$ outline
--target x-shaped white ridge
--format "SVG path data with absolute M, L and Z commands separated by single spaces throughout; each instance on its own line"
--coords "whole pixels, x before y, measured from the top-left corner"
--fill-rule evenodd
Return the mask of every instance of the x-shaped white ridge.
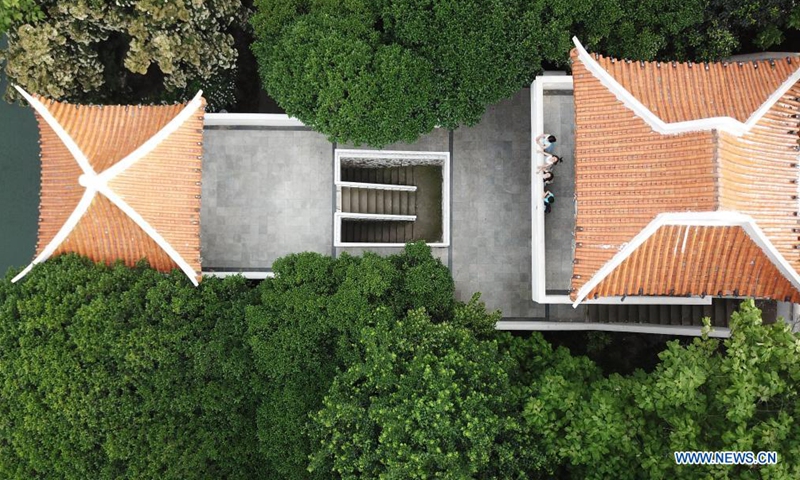
M 202 106 L 202 91 L 198 91 L 196 95 L 179 114 L 153 136 L 127 156 L 101 173 L 95 172 L 86 156 L 73 139 L 58 122 L 43 103 L 30 95 L 17 85 L 16 90 L 23 96 L 53 130 L 73 156 L 83 172 L 78 181 L 85 191 L 77 206 L 55 236 L 29 266 L 12 279 L 13 283 L 25 276 L 35 265 L 48 259 L 69 235 L 89 208 L 94 197 L 98 193 L 102 194 L 129 217 L 158 244 L 190 279 L 194 285 L 198 286 L 197 273 L 168 242 L 136 211 L 109 187 L 109 182 L 151 152 L 165 139 L 175 131 Z

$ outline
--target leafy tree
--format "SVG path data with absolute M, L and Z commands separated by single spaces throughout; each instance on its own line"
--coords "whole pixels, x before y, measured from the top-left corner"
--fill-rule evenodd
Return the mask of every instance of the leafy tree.
M 337 374 L 360 357 L 354 340 L 361 328 L 373 321 L 379 308 L 393 316 L 402 317 L 408 309 L 427 308 L 437 322 L 453 316 L 453 284 L 448 269 L 432 256 L 429 248 L 423 243 L 407 245 L 404 253 L 389 258 L 367 253 L 360 257 L 345 255 L 335 259 L 312 253 L 294 254 L 277 260 L 272 267 L 277 275 L 260 286 L 261 302 L 246 311 L 255 366 L 255 390 L 261 401 L 258 411 L 258 433 L 267 475 L 277 478 L 329 478 L 330 474 L 317 471 L 310 475 L 307 468 L 312 446 L 308 433 L 309 413 L 321 408 L 323 398 Z
M 13 19 L 8 32 L 8 50 L 4 52 L 6 73 L 11 83 L 20 85 L 27 90 L 55 99 L 83 103 L 130 103 L 186 100 L 204 86 L 209 88 L 210 109 L 220 108 L 232 101 L 231 77 L 225 75 L 234 69 L 237 56 L 232 37 L 227 31 L 244 14 L 240 0 L 216 0 L 201 2 L 190 0 L 163 1 L 159 0 L 100 2 L 89 0 L 70 1 L 40 0 L 38 4 L 44 16 L 35 22 L 27 22 L 31 18 Z M 10 100 L 16 99 L 17 93 L 10 87 L 5 96 Z
M 544 442 L 577 478 L 797 478 L 800 474 L 800 401 L 800 352 L 798 338 L 785 323 L 762 326 L 759 312 L 750 299 L 732 316 L 731 337 L 723 341 L 700 337 L 687 347 L 673 341 L 660 356 L 661 362 L 651 375 L 640 371 L 629 376 L 611 375 L 605 379 L 597 367 L 587 359 L 556 351 L 556 359 L 533 384 L 534 388 L 525 413 L 530 427 L 544 436 Z M 777 451 L 780 459 L 776 466 L 678 466 L 674 460 L 673 451 Z
M 358 0 L 351 2 L 256 0 L 257 14 L 252 19 L 258 41 L 253 45 L 266 91 L 289 113 L 338 142 L 351 142 L 382 146 L 399 140 L 412 141 L 437 125 L 447 128 L 478 123 L 487 105 L 509 96 L 531 80 L 541 61 L 529 32 L 538 26 L 538 16 L 522 0 L 443 0 L 429 1 L 407 0 Z
M 488 315 L 477 302 L 477 295 L 469 305 L 457 308 L 452 322 L 433 323 L 423 309 L 413 310 L 403 319 L 397 319 L 389 311 L 379 311 L 372 322 L 361 330 L 357 338 L 358 346 L 364 350 L 363 360 L 353 364 L 335 379 L 321 409 L 314 417 L 317 447 L 311 467 L 345 479 L 368 478 L 531 478 L 543 465 L 541 449 L 523 429 L 520 414 L 522 397 L 514 393 L 510 373 L 515 360 L 497 339 L 479 338 L 468 324 L 481 323 L 479 330 L 492 328 L 500 313 Z
M 0 37 L 13 23 L 30 22 L 34 22 L 43 18 L 43 14 L 36 4 L 34 0 L 0 0 Z
M 765 49 L 782 42 L 786 31 L 800 28 L 800 8 L 794 0 L 543 0 L 532 2 L 517 0 L 361 0 L 342 2 L 328 0 L 255 0 L 257 11 L 252 19 L 257 39 L 253 47 L 265 89 L 287 112 L 337 142 L 364 143 L 379 147 L 398 141 L 412 142 L 438 125 L 449 129 L 477 124 L 487 106 L 509 96 L 528 84 L 543 66 L 566 68 L 573 34 L 592 50 L 627 59 L 709 60 L 729 56 L 742 47 Z
M 195 289 L 180 271 L 167 276 L 147 268 L 105 267 L 71 255 L 58 257 L 36 267 L 20 284 L 10 284 L 11 272 L 0 284 L 0 447 L 0 477 L 8 479 L 53 478 L 63 479 L 172 478 L 254 478 L 259 472 L 254 415 L 257 402 L 250 389 L 251 360 L 246 340 L 244 307 L 257 299 L 242 278 L 206 279 Z

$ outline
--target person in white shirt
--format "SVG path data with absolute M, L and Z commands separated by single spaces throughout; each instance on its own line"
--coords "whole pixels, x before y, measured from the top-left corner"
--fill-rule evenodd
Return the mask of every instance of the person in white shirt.
M 561 162 L 562 158 L 545 152 L 545 164 L 539 167 L 539 172 L 547 172 L 551 171 L 552 167 Z

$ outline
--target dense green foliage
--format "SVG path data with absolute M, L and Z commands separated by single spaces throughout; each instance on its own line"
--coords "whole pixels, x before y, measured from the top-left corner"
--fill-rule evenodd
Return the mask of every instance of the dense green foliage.
M 661 362 L 652 373 L 637 372 L 629 376 L 611 375 L 605 378 L 597 367 L 585 358 L 560 354 L 560 361 L 554 362 L 537 382 L 525 413 L 532 429 L 543 434 L 545 440 L 574 478 L 800 478 L 800 340 L 784 322 L 762 327 L 759 312 L 748 300 L 732 320 L 732 337 L 723 342 L 713 339 L 696 339 L 689 347 L 672 342 L 660 356 Z M 780 463 L 754 469 L 748 466 L 677 466 L 672 452 L 685 450 L 704 451 L 777 451 Z
M 266 460 L 265 468 L 273 478 L 304 478 L 307 474 L 308 457 L 314 451 L 308 433 L 309 413 L 318 410 L 335 376 L 358 357 L 355 340 L 361 328 L 373 320 L 377 309 L 382 308 L 391 319 L 404 316 L 408 309 L 426 308 L 437 321 L 451 317 L 453 309 L 453 284 L 447 268 L 431 256 L 430 250 L 424 243 L 407 246 L 405 253 L 387 258 L 368 253 L 361 257 L 343 256 L 337 259 L 314 254 L 291 255 L 275 262 L 276 278 L 261 285 L 261 305 L 250 308 L 247 313 L 254 359 L 259 379 L 254 388 L 261 399 L 258 415 L 258 431 L 263 454 Z M 330 478 L 330 472 L 317 472 L 317 478 Z
M 684 0 L 680 1 L 662 0 L 594 0 L 587 2 L 578 2 L 573 5 L 574 26 L 571 30 L 589 48 L 615 57 L 644 60 L 716 60 L 731 55 L 743 47 L 760 51 L 767 50 L 783 41 L 785 31 L 794 32 L 800 28 L 800 5 L 796 5 L 794 0 Z
M 274 262 L 276 276 L 254 287 L 240 278 L 206 279 L 195 289 L 179 271 L 167 276 L 145 267 L 99 266 L 75 256 L 61 256 L 36 267 L 20 284 L 0 280 L 0 478 L 163 478 L 533 478 L 800 478 L 800 338 L 783 323 L 765 326 L 751 301 L 732 319 L 730 340 L 696 339 L 688 344 L 670 343 L 653 371 L 605 375 L 592 360 L 549 345 L 538 332 L 524 338 L 493 330 L 500 312 L 488 313 L 475 295 L 468 303 L 455 302 L 453 283 L 448 271 L 423 244 L 412 244 L 400 255 L 328 258 L 317 254 L 290 255 Z M 671 452 L 678 450 L 778 451 L 779 463 L 773 466 L 676 466 Z
M 372 322 L 360 331 L 356 342 L 364 350 L 363 358 L 337 377 L 324 401 L 324 407 L 314 418 L 318 447 L 311 468 L 334 473 L 345 479 L 376 478 L 528 478 L 544 466 L 543 455 L 535 441 L 536 436 L 524 431 L 519 414 L 525 396 L 515 391 L 512 373 L 518 369 L 506 344 L 501 346 L 497 339 L 481 339 L 474 332 L 492 328 L 499 315 L 487 315 L 476 299 L 457 308 L 452 322 L 433 323 L 423 309 L 411 311 L 405 319 L 397 319 L 385 312 L 378 312 Z
M 784 40 L 784 33 L 800 29 L 800 7 L 792 0 L 538 0 L 355 0 L 344 2 L 325 0 L 256 0 L 257 11 L 252 19 L 257 40 L 253 47 L 266 91 L 288 112 L 335 141 L 382 146 L 398 141 L 412 142 L 438 125 L 447 128 L 477 124 L 487 106 L 509 96 L 530 83 L 544 65 L 566 68 L 574 34 L 592 51 L 632 59 L 710 60 L 730 55 L 742 47 L 767 49 Z
M 63 479 L 142 478 L 180 479 L 201 478 L 252 478 L 256 468 L 255 400 L 248 381 L 252 368 L 245 339 L 244 308 L 254 296 L 241 278 L 221 280 L 207 279 L 195 289 L 179 271 L 168 277 L 147 268 L 101 267 L 72 255 L 47 261 L 19 284 L 0 281 L 0 477 L 7 479 L 53 478 Z
M 13 20 L 8 31 L 8 50 L 2 53 L 6 63 L 5 70 L 11 83 L 18 84 L 30 92 L 56 99 L 84 103 L 146 103 L 184 100 L 194 95 L 199 88 L 207 88 L 206 96 L 211 109 L 223 107 L 233 100 L 232 75 L 237 56 L 229 30 L 234 23 L 243 19 L 241 0 L 216 0 L 201 2 L 190 0 L 164 1 L 160 0 L 100 2 L 83 0 L 79 1 L 36 0 L 42 14 L 34 21 L 28 16 Z M 9 88 L 7 98 L 16 99 L 17 93 Z
M 486 105 L 511 95 L 538 70 L 540 57 L 536 52 L 545 43 L 532 41 L 528 33 L 531 28 L 540 28 L 536 13 L 528 11 L 528 2 L 520 0 L 451 0 L 431 2 L 412 0 L 357 0 L 353 2 L 256 0 L 257 12 L 253 19 L 257 38 L 254 48 L 266 90 L 287 112 L 337 141 L 351 141 L 379 146 L 399 140 L 411 141 L 438 125 L 448 128 L 478 123 Z
M 0 0 L 0 37 L 13 24 L 25 22 L 34 22 L 43 18 L 43 14 L 34 0 Z

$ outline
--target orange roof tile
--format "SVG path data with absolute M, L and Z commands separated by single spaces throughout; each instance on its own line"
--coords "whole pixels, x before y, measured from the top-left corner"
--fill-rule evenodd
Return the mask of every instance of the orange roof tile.
M 576 299 L 579 291 L 660 213 L 734 211 L 752 216 L 765 235 L 796 272 L 800 266 L 800 250 L 794 249 L 798 242 L 797 166 L 798 120 L 790 116 L 798 113 L 799 83 L 791 89 L 742 137 L 711 129 L 663 136 L 635 113 L 590 72 L 573 49 L 573 80 L 576 117 L 575 162 L 577 208 L 575 240 L 576 244 L 571 296 Z M 673 122 L 728 115 L 745 121 L 800 65 L 796 59 L 792 64 L 782 60 L 760 62 L 758 67 L 708 65 L 666 64 L 613 61 L 598 56 L 598 63 L 663 121 Z M 677 227 L 663 227 L 594 287 L 587 296 L 651 295 L 670 294 L 681 295 L 740 291 L 755 296 L 785 299 L 786 287 L 754 277 L 749 267 L 735 263 L 745 256 L 755 263 L 767 258 L 753 248 L 725 256 L 733 230 L 743 233 L 740 227 L 713 230 L 714 240 L 691 243 L 692 249 L 702 249 L 699 257 L 675 256 L 668 248 L 684 238 Z M 732 272 L 739 268 L 739 276 L 721 278 L 708 269 Z M 778 272 L 773 264 L 759 266 L 761 274 Z M 726 265 L 702 263 L 716 254 Z M 791 298 L 797 298 L 797 290 L 792 287 Z M 682 227 L 700 231 L 701 227 Z
M 731 117 L 744 122 L 764 103 L 773 92 L 797 70 L 800 59 L 761 60 L 757 61 L 698 63 L 624 61 L 596 55 L 597 62 L 637 99 L 663 120 L 668 123 L 715 117 Z
M 97 261 L 112 262 L 119 260 L 130 266 L 146 258 L 154 269 L 170 271 L 185 262 L 198 280 L 201 271 L 200 254 L 200 219 L 201 167 L 204 100 L 200 97 L 192 103 L 167 106 L 79 106 L 32 97 L 34 105 L 39 101 L 43 106 L 36 109 L 41 135 L 42 181 L 37 263 L 48 257 L 47 246 L 54 247 L 52 254 L 75 252 Z M 54 128 L 61 127 L 84 155 L 97 178 L 150 140 L 155 146 L 124 170 L 107 180 L 108 195 L 102 189 L 92 197 L 84 214 L 58 245 L 51 245 L 88 190 L 78 180 L 85 173 Z M 132 209 L 135 218 L 121 209 L 120 201 Z M 156 240 L 159 235 L 168 244 L 165 250 Z M 163 128 L 165 137 L 152 140 Z M 57 127 L 42 115 L 51 115 Z M 169 254 L 169 247 L 178 254 Z
M 666 225 L 661 227 L 640 246 L 589 293 L 589 298 L 622 295 L 671 296 L 687 296 L 691 295 L 767 297 L 800 302 L 800 294 L 741 227 L 719 227 Z

